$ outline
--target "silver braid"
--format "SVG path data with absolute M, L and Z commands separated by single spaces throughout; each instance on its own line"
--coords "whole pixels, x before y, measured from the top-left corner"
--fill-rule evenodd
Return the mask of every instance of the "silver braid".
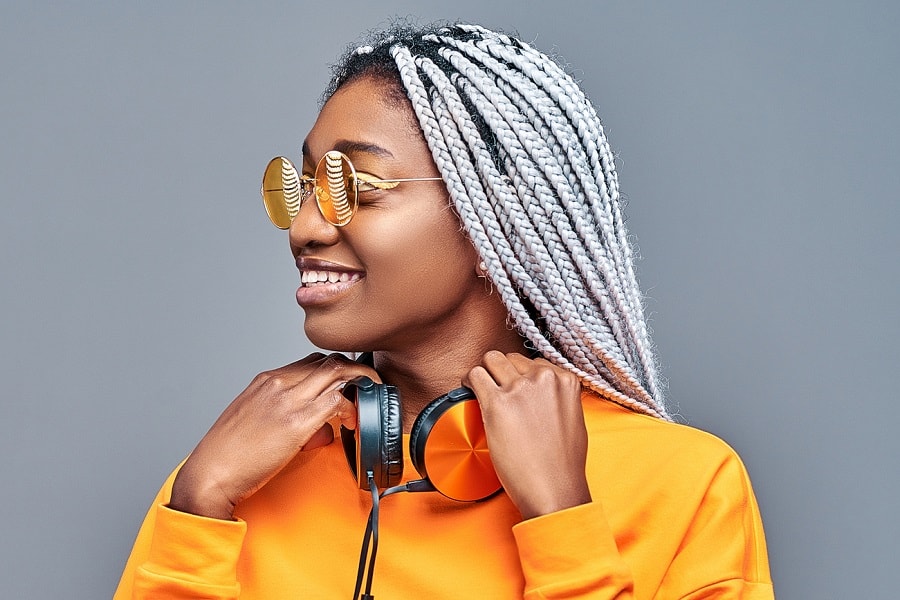
M 488 275 L 508 311 L 510 321 L 537 351 L 550 361 L 578 375 L 586 385 L 608 399 L 644 413 L 668 419 L 657 368 L 620 203 L 618 179 L 611 150 L 596 111 L 575 82 L 551 59 L 519 40 L 475 26 L 457 25 L 410 37 L 397 36 L 353 55 L 371 56 L 386 48 L 399 76 L 464 229 L 487 268 Z

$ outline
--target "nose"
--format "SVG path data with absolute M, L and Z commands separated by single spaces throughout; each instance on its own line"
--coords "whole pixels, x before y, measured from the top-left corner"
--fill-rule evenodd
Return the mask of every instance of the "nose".
M 314 197 L 310 197 L 303 202 L 298 213 L 292 221 L 289 230 L 289 238 L 292 251 L 295 256 L 299 255 L 304 249 L 332 245 L 339 240 L 339 232 L 337 227 L 325 220 L 317 205 Z

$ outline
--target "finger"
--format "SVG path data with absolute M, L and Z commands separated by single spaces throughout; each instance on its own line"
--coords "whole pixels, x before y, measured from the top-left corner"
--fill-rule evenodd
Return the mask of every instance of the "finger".
M 292 368 L 305 366 L 309 364 L 323 360 L 327 356 L 323 353 L 319 352 L 313 352 L 305 357 L 294 362 L 284 366 L 283 368 Z
M 329 445 L 334 439 L 334 432 L 332 427 L 329 423 L 325 423 L 320 429 L 318 429 L 302 448 L 302 450 L 310 450 Z
M 358 376 L 365 375 L 380 382 L 378 375 L 371 367 L 356 362 L 341 354 L 336 353 L 327 356 L 319 354 L 317 357 L 297 362 L 277 370 L 260 374 L 252 385 L 258 388 L 265 386 L 283 393 L 301 389 L 303 393 L 296 396 L 297 400 L 304 398 L 316 398 L 338 390 L 349 381 Z
M 336 407 L 336 415 L 340 420 L 341 425 L 349 429 L 356 429 L 358 420 L 358 412 L 357 407 L 343 396 L 343 394 L 340 394 L 340 399 Z
M 485 388 L 489 386 L 496 387 L 496 383 L 493 379 L 482 366 L 476 366 L 469 370 L 461 379 L 461 383 L 465 386 L 470 388 L 477 393 L 479 388 Z
M 314 352 L 303 358 L 278 368 L 271 371 L 271 373 L 299 373 L 314 367 L 324 360 L 328 358 L 328 356 L 320 352 Z
M 504 387 L 517 379 L 521 377 L 521 373 L 508 357 L 501 352 L 493 350 L 485 354 L 482 360 L 482 365 L 486 371 L 500 387 Z
M 341 424 L 348 428 L 353 429 L 356 427 L 357 419 L 357 407 L 345 397 L 340 390 L 335 389 L 320 395 L 308 406 L 312 412 L 313 418 L 320 423 L 324 423 L 330 421 L 335 418 L 339 419 Z
M 320 385 L 322 390 L 330 391 L 341 387 L 350 380 L 360 376 L 366 376 L 377 383 L 381 383 L 381 379 L 378 373 L 370 366 L 354 361 L 339 353 L 333 353 L 319 361 L 313 372 L 307 378 L 306 383 L 315 387 Z
M 531 359 L 519 353 L 510 353 L 505 355 L 508 360 L 520 374 L 524 374 L 534 369 L 537 364 L 552 366 L 552 363 L 543 359 Z
M 293 378 L 303 372 L 304 369 L 326 358 L 324 354 L 320 352 L 315 352 L 303 358 L 278 368 L 262 372 L 256 375 L 256 376 L 247 387 L 245 391 L 258 390 L 262 387 L 268 384 L 271 379 L 276 378 L 282 378 L 287 375 Z
M 462 379 L 462 384 L 473 390 L 477 400 L 481 406 L 483 415 L 485 415 L 493 404 L 498 395 L 500 389 L 491 375 L 481 366 L 476 366 L 464 375 Z

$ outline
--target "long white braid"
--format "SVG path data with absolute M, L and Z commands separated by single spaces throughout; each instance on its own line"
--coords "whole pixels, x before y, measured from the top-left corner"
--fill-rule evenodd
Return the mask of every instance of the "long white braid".
M 477 167 L 491 182 L 490 190 L 497 192 L 496 197 L 487 199 L 493 206 L 501 209 L 500 213 L 492 216 L 500 219 L 488 224 L 488 231 L 494 233 L 492 241 L 495 247 L 511 248 L 513 257 L 522 256 L 533 259 L 531 272 L 535 272 L 534 266 L 540 267 L 537 272 L 553 287 L 554 296 L 561 301 L 560 305 L 549 307 L 556 318 L 551 320 L 564 325 L 553 333 L 565 343 L 573 345 L 577 351 L 572 363 L 581 370 L 593 374 L 598 371 L 587 355 L 573 338 L 579 333 L 589 330 L 580 315 L 594 316 L 585 312 L 584 289 L 577 279 L 566 281 L 561 272 L 576 270 L 565 253 L 557 252 L 557 257 L 565 261 L 561 268 L 553 262 L 553 257 L 534 228 L 534 223 L 528 222 L 516 211 L 508 211 L 511 205 L 507 196 L 513 194 L 497 171 L 486 146 L 472 128 L 466 128 L 468 146 L 476 158 Z M 463 105 L 450 81 L 426 59 L 419 59 L 416 64 L 421 64 L 424 72 L 429 76 L 443 98 L 447 98 L 452 102 L 449 112 L 456 120 L 457 127 L 466 122 L 467 114 Z M 598 344 L 591 344 L 591 350 L 596 353 L 605 353 L 607 349 L 617 347 L 609 338 Z M 526 293 L 535 303 L 544 304 L 549 300 L 537 288 L 534 293 Z M 534 289 L 534 280 L 525 272 L 519 280 L 526 279 L 528 290 Z M 483 105 L 477 94 L 470 90 L 469 98 L 479 105 Z M 553 231 L 545 228 L 544 233 L 552 240 L 559 237 Z M 609 330 L 595 319 L 590 319 L 607 334 Z M 502 143 L 504 131 L 501 124 L 496 131 Z M 485 212 L 490 211 L 491 207 L 480 207 L 483 221 Z M 567 290 L 567 284 L 578 288 L 578 293 L 571 294 L 571 287 Z M 459 80 L 460 87 L 464 92 L 467 84 Z M 492 111 L 489 105 L 482 108 L 486 111 Z M 560 219 L 556 224 L 565 223 L 565 219 Z M 535 221 L 539 223 L 544 220 L 539 218 Z
M 620 277 L 627 280 L 635 280 L 631 249 L 619 206 L 618 180 L 612 153 L 594 108 L 574 81 L 554 62 L 524 43 L 520 43 L 523 55 L 532 58 L 532 62 L 518 61 L 509 37 L 495 34 L 476 26 L 469 29 L 485 32 L 507 42 L 489 46 L 501 56 L 512 60 L 544 86 L 553 99 L 564 109 L 569 119 L 578 126 L 578 144 L 564 144 L 563 148 L 571 151 L 583 148 L 592 154 L 587 163 L 599 167 L 595 172 L 597 181 L 601 183 L 600 196 L 605 202 L 590 204 L 596 209 L 602 206 L 608 209 L 614 224 L 610 227 L 604 227 L 601 232 L 615 234 L 616 240 L 608 246 L 615 252 L 616 266 L 621 270 Z M 648 382 L 653 386 L 652 393 L 657 396 L 661 391 L 655 387 L 658 378 L 655 361 L 650 350 L 649 336 L 643 313 L 640 290 L 637 285 L 621 288 L 628 295 L 627 307 L 637 313 L 636 318 L 628 320 L 628 324 L 638 328 L 633 334 L 643 341 L 635 349 L 648 355 L 641 357 L 641 363 L 648 371 Z M 570 159 L 576 168 L 584 164 L 570 154 Z M 593 188 L 593 180 L 587 179 L 588 186 Z M 534 68 L 546 71 L 543 75 Z M 601 213 L 595 216 L 602 221 Z M 618 292 L 619 288 L 614 287 L 612 292 Z
M 593 244 L 590 257 L 578 252 L 577 244 L 572 245 L 572 240 L 583 239 L 588 232 L 584 226 L 586 219 L 580 214 L 583 204 L 570 187 L 559 183 L 568 181 L 551 173 L 545 173 L 553 182 L 565 208 L 570 214 L 574 214 L 574 223 L 579 235 L 575 234 L 567 217 L 558 206 L 550 206 L 555 210 L 549 221 L 537 214 L 533 224 L 542 237 L 561 242 L 566 246 L 576 264 L 572 265 L 568 261 L 562 266 L 567 270 L 575 270 L 575 266 L 591 290 L 584 290 L 579 279 L 569 279 L 569 285 L 580 288 L 575 296 L 576 300 L 585 298 L 592 294 L 600 299 L 600 303 L 619 344 L 625 344 L 625 333 L 622 329 L 617 314 L 609 309 L 608 293 L 597 273 L 597 266 L 607 279 L 611 266 L 604 249 L 598 244 Z M 492 83 L 488 77 L 478 78 L 479 70 L 465 74 L 481 89 L 472 91 L 470 82 L 460 80 L 458 85 L 470 98 L 502 142 L 502 147 L 514 153 L 517 149 L 516 140 L 506 140 L 508 135 L 516 134 L 526 149 L 534 155 L 536 163 L 529 162 L 527 157 L 516 161 L 515 169 L 526 174 L 535 187 L 534 196 L 540 197 L 551 192 L 543 186 L 540 176 L 533 173 L 539 163 L 546 164 L 548 150 L 546 142 L 553 143 L 552 152 L 561 152 L 553 137 L 537 139 L 534 128 L 528 127 L 523 129 L 515 117 L 517 113 L 506 111 L 500 114 L 481 92 L 496 97 L 498 90 L 491 89 Z M 593 351 L 603 354 L 609 352 L 619 361 L 624 360 L 618 344 L 609 344 L 605 338 L 604 343 Z M 604 339 L 609 331 L 606 320 L 596 319 L 589 308 L 583 312 L 592 326 L 599 328 Z M 450 53 L 441 52 L 454 63 L 466 63 Z M 556 225 L 558 234 L 541 226 L 548 222 Z M 533 191 L 519 189 L 519 195 L 531 196 Z M 528 202 L 525 208 L 530 209 L 541 204 Z M 508 125 L 502 120 L 513 116 Z M 638 387 L 634 391 L 639 394 L 643 391 Z
M 668 419 L 629 244 L 621 210 L 615 161 L 596 111 L 575 82 L 553 60 L 518 40 L 477 26 L 460 25 L 424 32 L 403 32 L 380 41 L 392 61 L 459 216 L 516 328 L 546 359 L 577 374 L 587 386 L 607 398 L 638 411 Z M 348 56 L 377 53 L 379 47 L 365 46 Z M 332 84 L 331 93 L 344 82 L 338 72 Z
M 585 178 L 582 172 L 579 180 L 586 185 L 588 194 L 600 198 L 602 202 L 591 203 L 596 218 L 602 225 L 600 235 L 614 234 L 617 238 L 606 243 L 613 252 L 614 263 L 622 279 L 634 279 L 630 246 L 627 241 L 618 201 L 618 183 L 611 151 L 593 107 L 570 77 L 552 61 L 523 43 L 519 42 L 523 54 L 537 61 L 523 61 L 508 37 L 492 33 L 476 26 L 463 26 L 464 30 L 486 33 L 504 43 L 474 44 L 479 49 L 483 46 L 504 60 L 520 66 L 521 70 L 529 75 L 530 79 L 518 78 L 529 94 L 527 98 L 545 99 L 549 95 L 554 103 L 550 105 L 544 104 L 538 115 L 549 119 L 554 134 L 561 138 L 561 149 L 567 152 L 570 164 L 578 171 L 588 165 L 599 165 L 599 169 Z M 650 341 L 643 315 L 639 289 L 636 285 L 622 288 L 611 287 L 612 294 L 625 293 L 627 297 L 618 299 L 622 306 L 638 313 L 637 318 L 628 320 L 626 324 L 639 328 L 631 333 L 644 342 L 635 349 L 647 351 Z M 475 55 L 490 65 L 502 77 L 516 79 L 518 74 L 494 61 L 483 52 Z M 554 120 L 559 114 L 559 107 L 563 108 L 571 122 L 578 124 L 578 138 L 571 139 L 572 126 L 553 127 Z M 657 377 L 652 355 L 642 358 L 641 363 L 651 371 L 648 381 L 654 384 Z M 444 38 L 444 43 L 452 43 L 463 51 L 465 46 Z M 581 154 L 585 150 L 593 154 L 589 158 Z M 601 186 L 599 191 L 595 183 L 595 175 Z M 607 214 L 601 213 L 600 208 L 610 209 Z M 659 394 L 659 389 L 652 389 L 653 394 Z M 538 81 L 539 86 L 532 84 L 531 80 Z

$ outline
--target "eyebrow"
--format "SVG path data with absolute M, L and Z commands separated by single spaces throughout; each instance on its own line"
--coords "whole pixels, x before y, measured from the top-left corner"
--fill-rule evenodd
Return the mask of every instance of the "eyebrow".
M 331 148 L 349 156 L 353 154 L 362 153 L 372 154 L 393 159 L 394 155 L 388 150 L 376 144 L 362 141 L 340 140 Z M 310 150 L 307 142 L 304 141 L 302 147 L 302 154 L 305 159 L 310 156 Z

